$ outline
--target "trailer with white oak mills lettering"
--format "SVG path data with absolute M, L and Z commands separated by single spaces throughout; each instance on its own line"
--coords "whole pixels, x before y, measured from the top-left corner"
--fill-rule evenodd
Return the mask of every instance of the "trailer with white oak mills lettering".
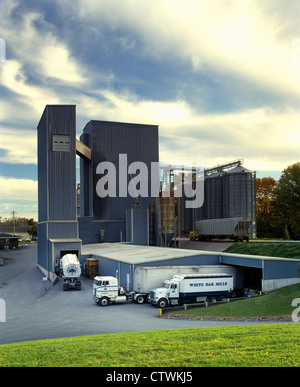
M 233 275 L 222 273 L 216 274 L 192 274 L 174 275 L 171 280 L 165 280 L 163 288 L 152 288 L 150 296 L 150 302 L 160 308 L 164 308 L 173 305 L 180 305 L 190 303 L 202 302 L 208 300 L 211 302 L 215 302 L 218 300 L 223 301 L 227 298 L 235 297 L 233 286 Z

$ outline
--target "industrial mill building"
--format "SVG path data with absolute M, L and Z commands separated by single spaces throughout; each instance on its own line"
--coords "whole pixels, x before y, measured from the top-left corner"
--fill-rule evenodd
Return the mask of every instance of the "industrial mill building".
M 134 178 L 127 168 L 137 162 L 142 163 L 149 172 L 159 161 L 158 125 L 151 125 L 102 121 L 90 121 L 83 130 L 80 140 L 76 139 L 76 107 L 72 105 L 47 105 L 38 124 L 38 185 L 39 207 L 38 234 L 38 266 L 47 277 L 54 280 L 56 267 L 63 255 L 67 253 L 75 253 L 83 264 L 88 257 L 96 258 L 99 263 L 99 275 L 115 275 L 117 269 L 121 285 L 131 288 L 133 284 L 134 266 L 199 265 L 208 265 L 212 266 L 225 265 L 236 268 L 236 279 L 239 287 L 253 287 L 259 290 L 272 289 L 296 282 L 298 260 L 287 260 L 263 257 L 254 257 L 176 249 L 166 247 L 176 231 L 175 197 L 164 198 L 157 195 L 155 190 L 150 189 L 151 184 L 159 185 L 159 177 L 158 173 L 148 174 L 148 194 L 133 196 L 121 194 L 113 196 L 100 197 L 97 191 L 97 185 L 104 174 L 99 170 L 98 165 L 107 166 L 114 171 L 116 192 L 120 193 L 120 181 L 125 178 L 125 186 L 129 186 Z M 255 173 L 243 168 L 240 163 L 231 168 L 214 171 L 206 171 L 204 205 L 192 213 L 180 207 L 178 228 L 188 231 L 193 228 L 193 222 L 199 219 L 224 218 L 232 216 L 251 217 L 255 234 Z M 80 157 L 80 217 L 77 213 L 76 155 Z M 126 155 L 126 159 L 122 159 L 119 155 Z

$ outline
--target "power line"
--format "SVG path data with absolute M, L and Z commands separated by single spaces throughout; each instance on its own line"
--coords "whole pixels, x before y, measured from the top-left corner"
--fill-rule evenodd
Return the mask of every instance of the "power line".
M 15 214 L 17 214 L 17 212 L 16 211 L 12 211 L 13 219 L 13 235 L 15 235 Z

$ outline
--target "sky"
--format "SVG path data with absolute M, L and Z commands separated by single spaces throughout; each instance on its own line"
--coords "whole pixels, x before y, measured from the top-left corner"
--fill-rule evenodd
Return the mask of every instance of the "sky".
M 37 177 L 37 126 L 46 104 L 76 104 L 76 130 L 78 139 L 87 122 L 94 120 L 129 122 L 159 125 L 159 155 L 161 163 L 178 164 L 189 162 L 201 163 L 207 168 L 242 158 L 246 168 L 257 172 L 258 177 L 273 177 L 278 180 L 284 168 L 300 161 L 300 1 L 294 0 L 175 0 L 0 0 L 0 36 L 5 42 L 5 60 L 0 63 L 0 217 L 10 217 L 13 210 L 21 217 L 38 218 Z

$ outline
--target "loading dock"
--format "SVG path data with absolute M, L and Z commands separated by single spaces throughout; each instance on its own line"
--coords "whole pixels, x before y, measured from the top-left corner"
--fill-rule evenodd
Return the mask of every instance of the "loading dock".
M 83 261 L 89 257 L 98 259 L 99 274 L 117 276 L 119 280 L 120 285 L 132 291 L 134 270 L 135 266 L 177 266 L 228 265 L 236 267 L 236 275 L 237 289 L 248 288 L 264 291 L 268 291 L 296 283 L 300 283 L 300 278 L 297 278 L 297 268 L 299 267 L 300 261 L 296 259 L 291 259 L 242 255 L 194 250 L 167 248 L 162 247 L 134 245 L 126 243 L 104 243 L 100 244 L 83 245 L 81 252 Z

